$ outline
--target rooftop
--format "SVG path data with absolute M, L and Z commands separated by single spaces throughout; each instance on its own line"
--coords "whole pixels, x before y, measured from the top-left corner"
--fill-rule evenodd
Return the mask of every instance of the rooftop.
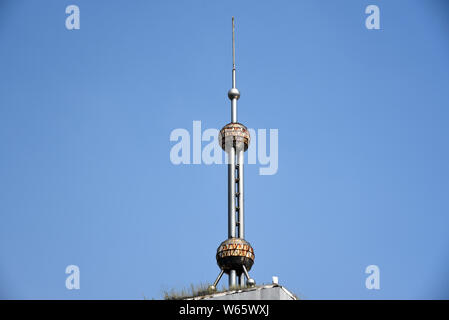
M 277 284 L 271 284 L 267 285 L 257 286 L 255 287 L 232 290 L 216 293 L 193 297 L 187 298 L 184 300 L 299 300 L 296 296 L 284 287 Z

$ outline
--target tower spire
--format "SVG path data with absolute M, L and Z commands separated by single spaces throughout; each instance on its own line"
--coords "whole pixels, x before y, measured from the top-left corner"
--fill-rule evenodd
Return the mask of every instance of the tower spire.
M 224 273 L 228 274 L 229 278 L 229 287 L 245 287 L 245 276 L 247 286 L 255 286 L 255 280 L 250 278 L 248 272 L 251 268 L 254 262 L 254 251 L 250 244 L 244 239 L 244 153 L 248 148 L 250 141 L 250 135 L 248 129 L 242 124 L 237 122 L 237 101 L 240 97 L 240 93 L 236 86 L 235 76 L 236 72 L 235 63 L 235 30 L 234 17 L 232 17 L 232 43 L 233 57 L 232 80 L 232 87 L 228 92 L 228 96 L 231 101 L 231 122 L 224 126 L 219 134 L 219 141 L 221 146 L 228 156 L 228 239 L 222 242 L 217 250 L 216 259 L 221 271 L 211 288 L 213 291 Z
M 233 59 L 233 65 L 232 82 L 232 88 L 235 88 L 235 72 L 236 68 L 235 61 L 235 28 L 234 17 L 232 17 L 232 41 Z
M 232 79 L 232 88 L 228 91 L 228 96 L 231 101 L 231 122 L 236 124 L 237 120 L 237 100 L 238 100 L 240 96 L 240 92 L 239 91 L 236 87 L 236 76 L 235 55 L 235 28 L 234 17 L 232 17 L 232 48 L 233 58 Z

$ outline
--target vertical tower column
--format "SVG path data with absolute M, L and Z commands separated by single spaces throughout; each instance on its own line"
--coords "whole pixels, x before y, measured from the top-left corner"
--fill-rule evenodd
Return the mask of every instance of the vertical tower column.
M 236 147 L 234 143 L 230 148 L 228 155 L 229 158 L 228 173 L 228 237 L 232 238 L 236 237 L 236 216 L 236 203 L 237 205 L 236 196 L 236 188 L 239 188 L 236 185 Z M 235 73 L 236 75 L 235 64 L 235 45 L 234 22 L 234 18 L 232 19 L 233 29 L 233 34 L 232 32 L 233 40 L 233 58 L 232 81 L 232 88 L 236 90 L 236 80 Z M 231 100 L 231 122 L 236 124 L 237 120 L 237 96 L 233 96 L 228 94 L 228 95 Z M 229 287 L 235 287 L 237 284 L 237 277 L 236 270 L 230 270 L 229 275 Z
M 236 160 L 236 151 L 234 146 L 230 146 L 228 153 L 228 238 L 236 238 L 236 211 L 235 190 L 236 184 L 235 186 Z M 236 270 L 230 270 L 229 275 L 229 288 L 236 286 Z
M 236 237 L 236 215 L 235 186 L 235 181 L 236 179 L 235 174 L 236 170 L 235 155 L 235 147 L 230 147 L 227 153 L 228 153 L 228 238 L 232 238 Z
M 242 239 L 245 237 L 244 230 L 244 153 L 244 149 L 237 150 L 237 157 L 236 155 L 238 165 L 237 170 L 238 174 L 237 187 L 238 192 L 236 197 L 238 200 L 238 237 Z M 245 285 L 245 278 L 243 273 L 239 275 L 239 285 L 244 288 Z
M 245 235 L 244 234 L 244 150 L 240 149 L 237 153 L 238 175 L 238 179 L 237 183 L 238 187 L 238 223 L 238 237 L 244 239 Z
M 233 96 L 231 100 L 231 121 L 232 123 L 236 123 L 237 121 L 237 96 Z M 236 72 L 235 68 L 235 64 L 233 65 L 232 74 L 232 89 L 236 89 L 236 83 L 235 72 Z

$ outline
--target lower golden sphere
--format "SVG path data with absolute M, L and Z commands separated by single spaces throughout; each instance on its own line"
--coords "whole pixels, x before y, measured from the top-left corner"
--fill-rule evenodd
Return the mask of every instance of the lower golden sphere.
M 245 266 L 248 272 L 250 270 L 254 262 L 255 257 L 253 248 L 251 246 L 246 240 L 239 238 L 231 238 L 222 242 L 218 248 L 216 256 L 218 266 L 227 273 L 231 270 L 236 270 L 237 274 L 241 274 L 243 271 L 243 266 Z

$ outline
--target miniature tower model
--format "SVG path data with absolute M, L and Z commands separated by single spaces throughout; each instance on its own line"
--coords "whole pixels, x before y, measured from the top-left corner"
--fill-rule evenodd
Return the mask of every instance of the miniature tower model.
M 216 256 L 217 263 L 221 270 L 219 275 L 210 289 L 215 290 L 218 283 L 225 272 L 229 277 L 229 288 L 249 286 L 254 286 L 255 282 L 248 273 L 254 262 L 254 251 L 250 244 L 244 239 L 244 153 L 248 148 L 250 141 L 250 135 L 247 128 L 242 124 L 237 121 L 237 101 L 240 97 L 240 93 L 236 86 L 235 45 L 235 37 L 234 16 L 232 19 L 232 44 L 233 56 L 232 79 L 232 87 L 228 92 L 228 96 L 231 101 L 231 122 L 224 126 L 219 133 L 219 143 L 228 156 L 228 239 L 222 242 L 218 248 Z

